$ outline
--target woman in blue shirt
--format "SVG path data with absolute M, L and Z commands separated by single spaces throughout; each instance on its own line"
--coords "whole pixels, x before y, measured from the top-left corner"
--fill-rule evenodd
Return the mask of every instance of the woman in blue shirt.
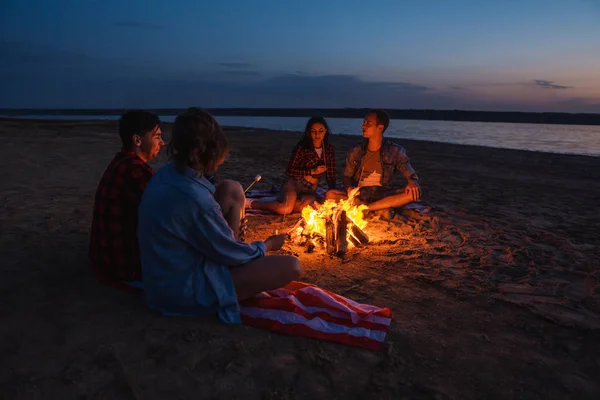
M 301 266 L 297 257 L 278 255 L 265 256 L 267 252 L 281 249 L 286 235 L 274 235 L 263 241 L 244 243 L 239 241 L 245 201 L 244 190 L 238 182 L 224 181 L 215 186 L 206 179 L 207 175 L 213 174 L 226 158 L 229 147 L 221 127 L 211 115 L 197 108 L 191 108 L 176 118 L 172 130 L 172 137 L 168 150 L 170 161 L 157 171 L 144 191 L 139 210 L 138 236 L 145 294 L 148 305 L 167 315 L 203 315 L 217 313 L 223 322 L 240 323 L 238 300 L 249 298 L 263 291 L 281 287 L 300 276 Z

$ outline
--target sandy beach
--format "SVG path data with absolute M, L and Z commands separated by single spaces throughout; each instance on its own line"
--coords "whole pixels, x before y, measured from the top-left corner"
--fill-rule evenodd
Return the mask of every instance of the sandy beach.
M 319 246 L 313 251 L 287 243 L 280 253 L 297 255 L 305 266 L 303 280 L 361 302 L 392 308 L 393 321 L 382 351 L 374 352 L 316 340 L 280 335 L 244 326 L 225 325 L 212 318 L 165 318 L 147 308 L 139 297 L 99 285 L 90 274 L 87 254 L 93 197 L 97 182 L 119 146 L 115 121 L 29 121 L 0 119 L 0 226 L 1 266 L 0 297 L 0 399 L 111 399 L 220 398 L 261 399 L 334 398 L 579 399 L 600 399 L 600 157 L 575 156 L 401 140 L 421 179 L 425 202 L 434 207 L 431 215 L 399 214 L 392 221 L 370 220 L 366 230 L 372 242 L 363 249 L 351 249 L 344 260 L 329 256 Z M 228 130 L 232 154 L 219 171 L 218 179 L 237 179 L 246 187 L 258 173 L 264 178 L 254 188 L 266 189 L 279 182 L 293 146 L 301 135 L 297 133 L 237 128 Z M 274 229 L 285 230 L 301 217 L 249 216 L 249 240 L 265 239 Z M 361 137 L 335 135 L 332 140 L 337 150 L 338 177 L 342 177 L 345 151 Z M 151 165 L 156 170 L 167 160 L 165 150 Z M 163 125 L 168 140 L 170 124 Z

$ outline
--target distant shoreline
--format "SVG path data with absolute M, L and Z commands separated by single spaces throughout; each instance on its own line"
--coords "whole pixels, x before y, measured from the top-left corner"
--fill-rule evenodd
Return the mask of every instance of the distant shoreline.
M 592 159 L 594 163 L 600 159 L 600 155 L 590 154 L 567 153 L 555 151 L 549 151 L 530 149 L 523 149 L 483 145 L 408 138 L 393 138 L 391 139 L 413 149 L 415 147 L 429 147 L 437 149 L 443 148 L 446 152 L 451 153 L 461 152 L 467 149 L 487 158 L 494 158 L 507 156 L 512 157 L 516 156 L 520 159 L 534 159 L 538 157 L 551 157 L 555 160 L 577 160 L 585 163 Z M 39 119 L 24 119 L 0 117 L 0 122 L 23 123 L 42 123 L 57 127 L 70 127 L 85 126 L 100 127 L 108 129 L 116 129 L 116 120 L 85 119 L 81 120 Z M 251 131 L 259 135 L 269 135 L 276 134 L 278 138 L 285 137 L 298 137 L 302 130 L 285 130 L 246 126 L 232 126 L 222 125 L 225 132 L 236 134 Z M 341 133 L 335 133 L 336 140 L 360 140 L 361 136 Z M 162 122 L 163 131 L 170 132 L 173 122 Z
M 406 109 L 386 109 L 391 119 L 416 120 L 437 120 L 471 122 L 493 122 L 545 124 L 584 125 L 600 125 L 600 114 L 582 113 L 526 112 L 476 111 L 456 110 L 428 110 Z M 215 116 L 277 117 L 307 117 L 318 115 L 329 118 L 362 118 L 368 109 L 364 108 L 263 108 L 205 108 Z M 125 109 L 0 109 L 0 115 L 16 117 L 34 115 L 50 115 L 54 116 L 67 115 L 87 116 L 112 115 L 120 115 Z M 186 108 L 155 108 L 150 110 L 160 115 L 177 115 Z

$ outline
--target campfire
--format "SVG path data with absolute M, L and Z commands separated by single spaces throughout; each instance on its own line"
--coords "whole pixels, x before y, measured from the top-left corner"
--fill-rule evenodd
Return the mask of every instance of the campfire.
M 351 200 L 338 201 L 328 200 L 323 205 L 306 206 L 302 211 L 302 217 L 290 231 L 290 236 L 296 244 L 308 244 L 309 248 L 315 248 L 315 240 L 324 240 L 327 253 L 342 256 L 346 253 L 349 247 L 361 247 L 370 241 L 364 230 L 368 223 L 363 216 L 363 212 L 367 207 L 363 205 L 356 206 L 352 205 Z

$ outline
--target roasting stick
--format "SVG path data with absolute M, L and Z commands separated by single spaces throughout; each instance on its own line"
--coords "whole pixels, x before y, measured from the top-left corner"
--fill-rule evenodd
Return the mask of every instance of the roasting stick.
M 285 224 L 285 213 L 283 214 L 282 223 L 282 229 L 284 228 Z M 288 199 L 288 195 L 286 192 L 285 203 L 283 204 L 287 204 Z M 279 230 L 275 229 L 273 234 L 277 235 Z
M 262 179 L 261 175 L 256 175 L 253 182 L 245 189 L 244 193 L 245 193 L 256 183 Z

